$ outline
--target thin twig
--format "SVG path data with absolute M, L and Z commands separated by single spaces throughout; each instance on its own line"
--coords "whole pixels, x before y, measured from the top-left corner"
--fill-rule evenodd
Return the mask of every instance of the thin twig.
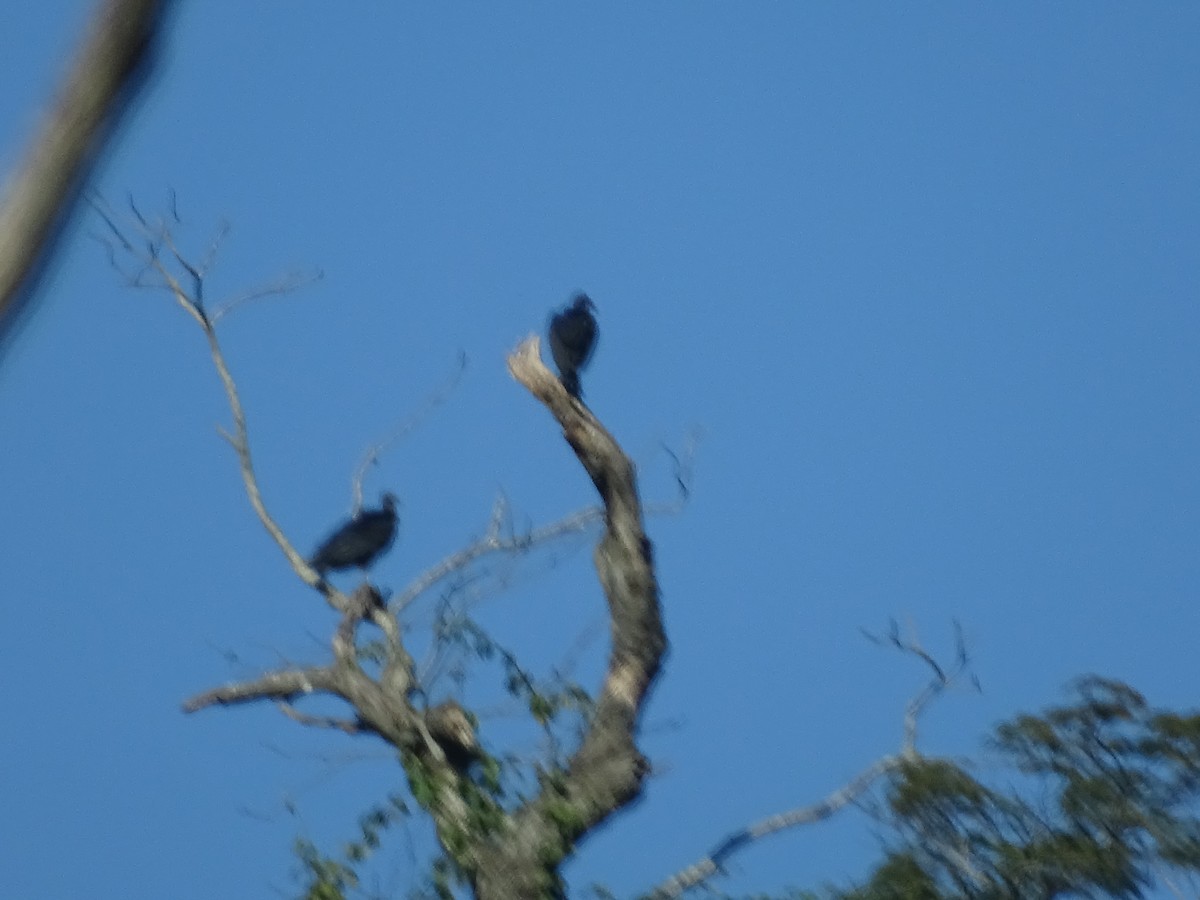
M 390 605 L 394 613 L 399 614 L 424 593 L 448 576 L 464 569 L 480 558 L 495 553 L 523 552 L 543 542 L 568 534 L 585 530 L 590 525 L 603 519 L 604 511 L 598 507 L 590 507 L 565 517 L 558 521 L 521 535 L 502 536 L 498 528 L 498 523 L 494 514 L 487 534 L 476 542 L 450 555 L 412 581 Z
M 301 724 L 316 727 L 339 730 L 351 735 L 356 735 L 364 733 L 364 728 L 357 721 L 324 716 L 313 715 L 302 712 L 290 703 L 281 700 L 277 705 L 281 712 L 289 718 Z
M 918 719 L 930 703 L 966 671 L 969 662 L 960 626 L 955 622 L 956 652 L 954 665 L 947 671 L 921 645 L 913 632 L 908 638 L 901 637 L 898 624 L 893 621 L 885 640 L 865 631 L 864 635 L 873 642 L 890 644 L 921 659 L 933 672 L 932 678 L 906 706 L 904 717 L 904 735 L 900 754 L 883 756 L 852 780 L 817 804 L 800 807 L 770 816 L 744 828 L 722 841 L 709 855 L 667 879 L 646 896 L 654 900 L 665 900 L 679 896 L 689 889 L 699 886 L 721 871 L 726 859 L 752 842 L 779 831 L 824 820 L 860 797 L 882 776 L 917 757 L 916 743 Z
M 703 430 L 697 426 L 690 429 L 685 438 L 682 450 L 677 454 L 665 442 L 660 446 L 673 462 L 673 473 L 679 493 L 674 504 L 663 511 L 677 512 L 685 506 L 690 498 L 695 456 L 699 442 L 703 436 Z
M 218 427 L 219 432 L 236 452 L 247 496 L 259 520 L 283 553 L 299 578 L 322 594 L 334 609 L 345 611 L 346 598 L 328 584 L 293 546 L 268 511 L 262 498 L 251 454 L 245 413 L 235 381 L 228 367 L 212 320 L 204 310 L 202 301 L 203 279 L 201 271 L 189 262 L 176 246 L 165 225 L 161 223 L 151 224 L 131 200 L 130 208 L 148 245 L 142 260 L 160 277 L 163 286 L 172 294 L 179 306 L 193 318 L 205 335 L 213 362 L 224 389 L 233 419 L 233 432 Z M 111 216 L 99 203 L 94 201 L 93 205 L 124 247 L 133 255 L 139 254 Z M 186 289 L 164 261 L 159 246 L 168 246 L 174 259 L 192 281 L 192 290 Z
M 296 272 L 288 273 L 275 281 L 246 292 L 218 305 L 209 316 L 214 325 L 224 317 L 244 305 L 270 297 L 288 294 L 324 279 L 324 273 L 319 269 L 306 273 Z
M 700 885 L 719 872 L 728 858 L 751 843 L 776 832 L 825 820 L 855 800 L 872 787 L 875 781 L 901 764 L 901 757 L 885 756 L 878 760 L 852 780 L 817 803 L 809 806 L 800 807 L 759 820 L 724 839 L 709 855 L 672 876 L 657 887 L 647 896 L 653 900 L 663 900 L 678 897 L 688 890 Z
M 866 631 L 862 632 L 875 643 L 888 643 L 905 653 L 915 656 L 929 667 L 933 674 L 931 679 L 922 691 L 909 702 L 904 719 L 904 737 L 903 752 L 907 758 L 916 758 L 917 729 L 919 718 L 926 706 L 960 678 L 969 669 L 969 659 L 961 626 L 958 622 L 954 622 L 956 651 L 952 667 L 948 671 L 922 646 L 914 628 L 910 624 L 908 637 L 902 637 L 898 623 L 892 620 L 886 639 L 881 639 Z M 978 681 L 973 679 L 973 683 L 978 689 Z
M 363 501 L 363 482 L 367 472 L 391 446 L 398 442 L 414 430 L 454 392 L 464 375 L 468 361 L 465 353 L 460 353 L 455 368 L 445 381 L 428 395 L 422 407 L 402 422 L 384 439 L 369 447 L 352 477 L 352 513 L 355 514 L 361 509 Z
M 223 220 L 219 225 L 217 230 L 202 261 L 198 267 L 203 276 L 207 276 L 215 265 L 219 250 L 225 239 L 230 233 L 232 229 L 230 223 Z

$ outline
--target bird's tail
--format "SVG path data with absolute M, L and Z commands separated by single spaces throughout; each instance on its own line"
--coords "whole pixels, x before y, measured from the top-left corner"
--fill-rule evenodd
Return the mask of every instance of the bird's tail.
M 562 373 L 561 382 L 569 394 L 577 399 L 582 399 L 582 393 L 579 373 L 573 370 Z

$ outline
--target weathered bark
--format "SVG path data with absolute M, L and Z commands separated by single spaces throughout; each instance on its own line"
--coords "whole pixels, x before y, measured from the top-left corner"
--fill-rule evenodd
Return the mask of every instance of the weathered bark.
M 634 465 L 583 403 L 571 397 L 540 360 L 538 338 L 529 338 L 509 359 L 510 372 L 557 417 L 565 436 L 601 495 L 606 528 L 593 557 L 610 611 L 611 647 L 606 675 L 580 746 L 563 768 L 543 774 L 539 793 L 518 809 L 506 811 L 465 774 L 480 750 L 469 719 L 462 709 L 448 703 L 424 712 L 415 705 L 419 687 L 394 614 L 412 598 L 405 593 L 390 611 L 382 607 L 380 596 L 367 586 L 348 597 L 327 586 L 295 552 L 263 507 L 250 460 L 244 415 L 213 330 L 201 307 L 165 272 L 166 285 L 206 331 L 234 413 L 236 432 L 228 437 L 239 455 L 247 491 L 258 514 L 284 551 L 300 579 L 321 593 L 343 616 L 332 642 L 334 660 L 327 666 L 287 669 L 205 692 L 184 703 L 188 713 L 212 706 L 272 701 L 301 723 L 379 737 L 398 749 L 414 792 L 434 822 L 440 843 L 481 900 L 534 900 L 562 896 L 559 869 L 578 841 L 638 796 L 650 767 L 635 743 L 639 720 L 668 646 L 662 624 L 650 542 L 645 535 Z M 375 679 L 360 667 L 355 651 L 357 627 L 368 619 L 384 631 L 386 656 L 382 674 Z M 315 692 L 340 698 L 354 712 L 349 718 L 312 717 L 293 708 L 292 702 Z M 498 548 L 492 542 L 481 545 L 480 554 Z M 417 584 L 432 583 L 429 574 Z
M 636 745 L 636 730 L 650 690 L 668 646 L 662 623 L 650 541 L 645 536 L 634 465 L 587 407 L 572 397 L 540 360 L 538 337 L 528 338 L 508 359 L 510 373 L 553 413 L 571 446 L 599 492 L 605 508 L 606 529 L 593 557 L 609 608 L 612 641 L 607 672 L 592 720 L 581 744 L 564 771 L 545 778 L 539 795 L 506 819 L 504 828 L 473 840 L 473 886 L 479 900 L 528 900 L 561 895 L 558 869 L 580 839 L 638 796 L 649 766 Z
M 40 275 L 49 261 L 58 237 L 74 209 L 81 187 L 153 64 L 155 43 L 171 0 L 107 0 L 96 13 L 87 39 L 79 52 L 54 107 L 27 152 L 22 167 L 9 182 L 0 212 L 0 351 L 23 310 L 31 301 Z

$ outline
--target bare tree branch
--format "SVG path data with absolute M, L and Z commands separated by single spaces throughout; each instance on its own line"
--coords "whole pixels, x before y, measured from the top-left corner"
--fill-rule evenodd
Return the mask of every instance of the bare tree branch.
M 913 632 L 908 638 L 901 637 L 897 623 L 892 621 L 886 640 L 867 632 L 862 633 L 873 642 L 892 645 L 918 658 L 932 670 L 933 676 L 923 689 L 906 705 L 904 735 L 900 754 L 883 756 L 852 780 L 817 803 L 772 815 L 742 829 L 723 840 L 710 854 L 667 879 L 646 895 L 649 900 L 669 900 L 703 884 L 722 871 L 722 866 L 728 858 L 751 843 L 776 832 L 821 821 L 828 818 L 870 790 L 878 779 L 917 757 L 916 742 L 918 719 L 930 703 L 966 671 L 968 660 L 961 629 L 955 622 L 956 652 L 954 664 L 948 671 L 921 645 Z
M 229 300 L 217 305 L 209 317 L 214 326 L 225 316 L 233 312 L 244 305 L 270 297 L 288 294 L 321 280 L 324 276 L 322 271 L 318 269 L 306 273 L 298 272 L 289 273 L 270 283 L 236 296 Z M 202 273 L 206 272 L 211 261 L 207 261 L 200 269 Z M 216 242 L 209 252 L 213 253 L 216 248 Z
M 496 507 L 485 536 L 472 544 L 450 555 L 420 575 L 401 591 L 390 606 L 397 615 L 436 584 L 455 573 L 461 571 L 477 560 L 493 553 L 521 552 L 539 544 L 565 535 L 582 531 L 602 518 L 604 512 L 596 506 L 569 515 L 557 521 L 522 534 L 503 535 L 502 521 L 495 516 Z
M 221 246 L 232 230 L 230 223 L 222 220 L 206 253 L 198 267 L 202 276 L 206 277 L 215 265 L 218 254 Z M 176 207 L 177 198 L 172 190 L 173 211 L 176 221 L 180 221 Z
M 106 0 L 96 11 L 87 37 L 76 57 L 56 103 L 26 153 L 25 160 L 7 188 L 0 213 L 0 351 L 22 312 L 32 301 L 39 280 L 76 205 L 79 192 L 154 64 L 155 52 L 170 0 Z
M 480 900 L 514 900 L 555 894 L 558 867 L 578 840 L 638 796 L 650 766 L 636 746 L 636 733 L 648 693 L 661 667 L 668 643 L 662 625 L 650 540 L 645 535 L 634 465 L 583 402 L 573 398 L 540 360 L 540 339 L 531 335 L 508 357 L 509 372 L 557 418 L 565 437 L 594 484 L 604 504 L 606 528 L 593 557 L 608 603 L 612 640 L 606 676 L 580 746 L 563 769 L 547 774 L 538 795 L 507 817 L 507 826 L 493 833 L 471 835 L 473 867 L 469 874 Z
M 213 706 L 274 701 L 287 716 L 305 725 L 376 735 L 400 751 L 414 795 L 433 819 L 444 848 L 465 870 L 475 871 L 471 855 L 461 854 L 462 836 L 473 833 L 480 804 L 499 810 L 499 803 L 474 783 L 460 766 L 480 749 L 472 741 L 465 741 L 465 711 L 456 727 L 435 736 L 413 700 L 421 694 L 411 657 L 402 644 L 398 619 L 387 611 L 385 599 L 368 581 L 348 596 L 330 585 L 298 554 L 268 512 L 261 497 L 250 451 L 247 425 L 239 394 L 204 302 L 204 277 L 212 259 L 201 266 L 193 265 L 176 246 L 167 224 L 149 220 L 131 203 L 137 234 L 126 233 L 102 202 L 94 202 L 114 237 L 108 249 L 129 255 L 144 265 L 135 283 L 167 290 L 204 332 L 233 417 L 233 429 L 220 432 L 236 451 L 245 489 L 256 514 L 301 579 L 322 594 L 343 616 L 332 638 L 333 663 L 324 667 L 288 668 L 198 694 L 183 703 L 187 713 Z M 383 631 L 387 643 L 377 679 L 362 669 L 357 638 L 358 627 L 368 619 Z M 296 710 L 293 701 L 317 692 L 340 699 L 354 711 L 353 718 L 318 716 Z M 505 515 L 498 504 L 492 531 L 498 531 Z
M 929 667 L 933 674 L 925 688 L 909 702 L 905 711 L 903 752 L 906 758 L 916 758 L 917 727 L 920 715 L 929 704 L 963 675 L 970 666 L 961 624 L 954 622 L 956 652 L 952 666 L 948 671 L 921 644 L 914 628 L 910 625 L 907 638 L 901 635 L 898 623 L 894 619 L 890 624 L 886 638 L 881 638 L 864 630 L 863 634 L 874 643 L 891 645 L 902 652 L 913 656 Z M 978 681 L 973 679 L 972 683 L 978 690 Z
M 332 586 L 297 552 L 267 510 L 261 496 L 250 450 L 248 429 L 237 386 L 225 360 L 213 323 L 206 312 L 203 301 L 204 275 L 211 260 L 202 267 L 194 266 L 176 246 L 168 227 L 160 222 L 152 223 L 131 203 L 144 244 L 140 248 L 116 223 L 111 213 L 97 200 L 97 208 L 123 250 L 145 263 L 145 271 L 157 277 L 157 286 L 166 289 L 201 328 L 207 340 L 212 360 L 222 382 L 234 421 L 233 431 L 219 430 L 235 450 L 247 495 L 259 520 L 278 545 L 301 581 L 318 591 L 343 617 L 331 640 L 334 660 L 332 667 L 282 670 L 254 681 L 230 685 L 185 701 L 184 708 L 189 713 L 210 705 L 270 699 L 284 701 L 309 692 L 330 692 L 352 706 L 357 714 L 355 729 L 373 731 L 398 748 L 410 743 L 418 732 L 413 723 L 416 717 L 408 696 L 414 684 L 412 660 L 403 646 L 397 620 L 387 613 L 384 598 L 368 581 L 348 596 Z M 358 626 L 368 619 L 380 628 L 386 637 L 383 673 L 378 683 L 367 676 L 358 665 L 356 642 Z M 165 260 L 169 259 L 184 272 L 190 284 L 186 287 Z M 293 717 L 308 724 L 336 727 L 317 720 L 303 720 L 297 712 Z
M 566 438 L 598 490 L 604 510 L 588 509 L 524 535 L 507 534 L 507 502 L 496 501 L 485 538 L 445 560 L 412 584 L 393 606 L 398 611 L 439 580 L 488 553 L 523 549 L 534 542 L 581 529 L 602 517 L 606 527 L 593 557 L 608 604 L 612 641 L 606 675 L 577 750 L 563 766 L 544 771 L 540 792 L 513 811 L 506 810 L 468 778 L 462 766 L 478 751 L 465 711 L 453 732 L 436 736 L 409 696 L 419 689 L 410 659 L 400 642 L 397 618 L 383 608 L 383 598 L 368 585 L 348 597 L 331 589 L 300 559 L 267 513 L 258 494 L 240 399 L 202 301 L 203 271 L 187 263 L 155 227 L 135 212 L 149 241 L 142 254 L 154 274 L 203 329 L 233 413 L 234 428 L 227 438 L 238 454 L 248 495 L 260 519 L 305 581 L 323 592 L 343 615 L 333 639 L 334 661 L 327 667 L 282 670 L 199 694 L 184 703 L 189 712 L 212 706 L 271 700 L 296 721 L 317 727 L 376 734 L 400 750 L 415 793 L 434 820 L 444 849 L 472 882 L 481 900 L 512 900 L 545 895 L 558 878 L 558 867 L 579 839 L 638 796 L 650 768 L 635 742 L 647 695 L 659 671 L 666 648 L 650 543 L 645 534 L 634 466 L 607 431 L 582 403 L 572 398 L 538 358 L 538 339 L 531 338 L 509 358 L 510 372 L 558 417 Z M 384 630 L 390 640 L 382 674 L 376 680 L 360 668 L 355 645 L 357 627 L 368 617 Z M 354 718 L 316 716 L 294 709 L 293 701 L 313 692 L 339 697 L 354 710 Z M 502 824 L 481 828 L 472 824 L 482 803 Z M 173 257 L 192 282 L 185 288 L 164 260 Z
M 329 667 L 310 667 L 299 669 L 290 669 L 269 673 L 249 681 L 231 683 L 195 696 L 184 702 L 183 707 L 185 712 L 193 712 L 215 705 L 232 705 L 248 703 L 266 699 L 285 702 L 290 702 L 299 697 L 318 692 L 330 692 L 336 689 L 337 679 Z
M 351 735 L 361 734 L 364 730 L 358 722 L 334 717 L 318 716 L 304 713 L 289 703 L 281 701 L 277 704 L 281 712 L 289 718 L 303 725 L 328 729 L 339 730 Z
M 251 455 L 245 416 L 236 385 L 227 365 L 214 328 L 198 305 L 190 302 L 177 283 L 159 265 L 160 270 L 168 280 L 180 303 L 193 315 L 205 334 L 213 361 L 226 393 L 234 422 L 235 430 L 231 443 L 238 457 L 246 493 L 260 521 L 284 554 L 294 571 L 306 584 L 321 591 L 337 609 L 336 594 L 291 544 L 266 508 L 259 489 Z
M 653 890 L 648 896 L 652 900 L 666 900 L 680 896 L 689 889 L 699 886 L 721 871 L 726 860 L 752 842 L 779 831 L 825 820 L 867 792 L 881 776 L 898 767 L 903 759 L 898 756 L 885 756 L 878 760 L 848 783 L 817 803 L 767 817 L 727 837 L 709 855 L 672 876 Z
M 335 609 L 346 611 L 347 599 L 323 579 L 293 546 L 268 511 L 262 498 L 251 454 L 246 419 L 236 383 L 227 365 L 214 325 L 204 306 L 204 271 L 190 263 L 176 247 L 169 229 L 162 223 L 151 224 L 131 201 L 131 210 L 138 222 L 145 244 L 144 250 L 139 250 L 100 200 L 95 200 L 93 204 L 124 249 L 145 264 L 146 270 L 157 275 L 159 286 L 167 290 L 203 331 L 213 363 L 223 386 L 235 426 L 232 432 L 222 429 L 218 430 L 236 452 L 247 496 L 259 520 L 286 557 L 293 570 L 302 581 L 320 592 Z M 165 246 L 175 262 L 186 273 L 191 284 L 186 287 L 164 261 L 162 250 Z
M 412 580 L 392 601 L 390 608 L 398 615 L 430 589 L 445 579 L 465 569 L 481 558 L 500 553 L 520 553 L 567 535 L 580 533 L 604 518 L 605 512 L 602 507 L 589 507 L 568 515 L 556 521 L 520 534 L 512 533 L 508 523 L 508 507 L 506 499 L 502 496 L 497 498 L 487 530 L 482 538 L 448 556 Z M 672 460 L 678 492 L 676 500 L 646 505 L 646 515 L 675 515 L 683 509 L 690 496 L 693 460 L 702 433 L 694 428 L 685 438 L 683 450 L 677 454 L 664 445 L 663 449 Z M 369 461 L 365 461 L 355 482 L 360 491 L 355 503 L 361 503 L 361 475 Z
M 677 499 L 670 504 L 655 504 L 648 506 L 647 512 L 652 515 L 680 512 L 690 499 L 691 487 L 693 479 L 693 469 L 696 452 L 703 433 L 702 428 L 694 427 L 685 436 L 683 448 L 679 454 L 674 451 L 664 442 L 661 446 L 663 450 L 672 460 L 674 477 L 677 487 Z
M 356 513 L 361 509 L 363 502 L 363 482 L 367 472 L 391 446 L 400 441 L 414 430 L 453 393 L 461 381 L 466 369 L 468 360 L 465 353 L 460 353 L 456 368 L 446 380 L 429 395 L 421 408 L 402 422 L 383 440 L 369 447 L 352 478 L 352 512 Z

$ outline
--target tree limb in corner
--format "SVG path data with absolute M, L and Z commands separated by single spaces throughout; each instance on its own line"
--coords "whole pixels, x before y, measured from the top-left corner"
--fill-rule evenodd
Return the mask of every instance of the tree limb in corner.
M 170 0 L 105 0 L 96 12 L 87 37 L 74 62 L 54 106 L 27 151 L 22 166 L 8 182 L 0 209 L 0 352 L 23 311 L 32 301 L 40 276 L 51 259 L 58 238 L 75 207 L 79 192 L 154 64 L 156 46 Z

